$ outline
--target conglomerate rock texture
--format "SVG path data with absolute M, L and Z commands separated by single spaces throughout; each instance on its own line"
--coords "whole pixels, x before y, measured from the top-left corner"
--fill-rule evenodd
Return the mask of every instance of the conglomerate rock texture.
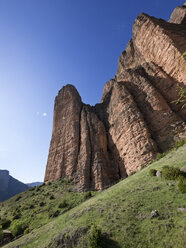
M 94 106 L 90 106 L 82 103 L 81 98 L 75 87 L 71 85 L 67 85 L 60 90 L 55 100 L 53 127 L 52 137 L 45 176 L 45 182 L 67 177 L 74 180 L 78 191 L 97 190 L 101 190 L 112 185 L 122 178 L 127 177 L 131 172 L 139 170 L 153 160 L 156 156 L 157 152 L 163 152 L 171 148 L 176 141 L 186 137 L 186 109 L 180 104 L 175 103 L 179 96 L 177 91 L 178 85 L 182 87 L 186 87 L 186 62 L 182 54 L 186 51 L 186 5 L 176 8 L 172 14 L 169 22 L 149 16 L 143 13 L 138 16 L 133 25 L 133 37 L 129 42 L 125 50 L 121 55 L 118 62 L 118 69 L 115 78 L 106 83 L 103 92 L 101 103 Z

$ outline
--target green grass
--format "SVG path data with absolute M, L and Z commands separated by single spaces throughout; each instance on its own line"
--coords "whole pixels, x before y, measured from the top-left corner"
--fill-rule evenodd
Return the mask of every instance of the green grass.
M 51 183 L 41 185 L 30 189 L 12 198 L 5 202 L 0 203 L 0 224 L 5 220 L 12 223 L 4 226 L 15 233 L 15 228 L 18 224 L 23 224 L 25 230 L 28 226 L 30 231 L 40 227 L 45 224 L 51 221 L 54 217 L 62 214 L 72 208 L 73 208 L 86 200 L 87 193 L 79 193 L 73 190 L 74 186 L 72 182 L 66 179 L 62 179 Z M 93 192 L 91 194 L 95 196 L 96 192 Z M 54 214 L 57 212 L 59 214 Z
M 30 220 L 32 232 L 5 246 L 7 248 L 20 247 L 33 248 L 55 247 L 60 239 L 67 240 L 71 239 L 74 242 L 73 247 L 83 248 L 88 247 L 87 241 L 90 229 L 93 224 L 100 228 L 105 237 L 107 243 L 106 247 L 137 248 L 183 248 L 185 244 L 185 236 L 186 228 L 184 218 L 184 212 L 178 211 L 178 208 L 186 208 L 186 194 L 182 194 L 178 190 L 177 180 L 174 185 L 169 185 L 171 181 L 156 177 L 152 177 L 148 174 L 150 169 L 160 170 L 166 165 L 180 167 L 186 166 L 186 145 L 181 147 L 173 150 L 161 159 L 151 164 L 146 168 L 142 170 L 104 191 L 99 193 L 85 202 L 81 203 L 84 198 L 83 193 L 68 192 L 67 200 L 73 202 L 76 195 L 79 200 L 75 200 L 77 206 L 52 219 L 48 219 L 47 212 L 42 212 L 42 209 L 49 207 L 54 209 L 60 201 L 58 187 L 54 187 L 60 183 L 58 182 L 51 184 L 51 188 L 47 185 L 47 192 L 54 195 L 55 199 L 49 201 L 54 201 L 54 205 L 49 205 L 48 200 L 45 207 L 40 208 L 38 203 L 46 200 L 44 188 L 41 187 L 39 195 L 35 195 L 34 205 L 36 204 L 40 210 L 35 211 L 30 209 L 23 215 Z M 23 197 L 16 202 L 14 198 L 4 203 L 4 208 L 0 204 L 1 214 L 7 212 L 7 217 L 19 204 L 28 204 L 29 197 L 36 190 L 19 194 Z M 155 218 L 151 218 L 151 211 L 156 209 L 160 215 Z M 61 199 L 65 197 L 65 188 L 61 196 Z M 42 226 L 39 227 L 40 222 Z

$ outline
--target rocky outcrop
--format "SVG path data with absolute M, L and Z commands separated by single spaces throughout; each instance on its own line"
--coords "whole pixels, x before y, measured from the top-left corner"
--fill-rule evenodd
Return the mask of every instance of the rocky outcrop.
M 53 123 L 52 140 L 51 141 L 49 153 L 46 173 L 45 177 L 45 181 L 67 176 L 70 177 L 72 176 L 77 166 L 77 160 L 79 151 L 80 135 L 80 115 L 82 106 L 81 99 L 76 89 L 72 85 L 68 85 L 60 90 L 58 95 L 55 100 L 54 112 Z
M 4 201 L 15 195 L 20 193 L 28 189 L 29 187 L 23 183 L 21 182 L 9 175 L 9 171 L 5 170 L 0 170 L 0 202 L 3 201 Z
M 186 1 L 183 6 L 180 6 L 176 8 L 175 9 L 172 14 L 169 21 L 170 23 L 181 24 L 185 25 L 186 23 Z
M 79 191 L 94 190 L 101 190 L 115 183 L 121 178 L 127 177 L 131 172 L 139 170 L 141 167 L 146 165 L 156 157 L 157 152 L 164 152 L 173 146 L 176 141 L 186 137 L 186 109 L 181 106 L 184 104 L 176 104 L 175 101 L 179 97 L 177 89 L 178 84 L 182 87 L 186 87 L 186 70 L 185 61 L 182 55 L 186 50 L 185 5 L 175 9 L 171 17 L 169 22 L 149 16 L 143 13 L 138 16 L 134 23 L 133 30 L 133 37 L 129 42 L 126 49 L 121 55 L 118 62 L 118 69 L 115 78 L 106 83 L 103 92 L 101 103 L 97 104 L 93 107 L 82 103 L 81 98 L 74 86 L 68 85 L 62 88 L 55 100 L 53 129 L 45 177 L 45 182 L 65 177 L 72 178 L 75 182 Z
M 77 184 L 78 189 L 81 191 L 91 189 L 95 189 L 100 190 L 109 185 L 113 184 L 119 177 L 115 171 L 115 167 L 111 166 L 107 149 L 108 146 L 107 141 L 107 137 L 105 127 L 103 123 L 96 114 L 94 108 L 81 102 L 81 99 L 76 89 L 71 85 L 67 85 L 61 90 L 55 100 L 54 115 L 53 130 L 48 159 L 45 177 L 45 182 L 65 177 L 69 178 L 73 177 Z

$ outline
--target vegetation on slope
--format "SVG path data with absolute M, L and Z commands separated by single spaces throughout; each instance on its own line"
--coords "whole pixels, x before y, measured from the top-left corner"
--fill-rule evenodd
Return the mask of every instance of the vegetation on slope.
M 171 180 L 167 180 L 161 177 L 149 176 L 150 169 L 162 170 L 163 167 L 167 165 L 181 168 L 186 165 L 186 144 L 184 146 L 174 150 L 161 159 L 153 163 L 146 168 L 124 180 L 110 188 L 98 194 L 85 202 L 55 218 L 47 224 L 30 232 L 19 239 L 5 246 L 6 248 L 21 247 L 33 247 L 38 248 L 51 247 L 90 247 L 91 234 L 92 226 L 96 226 L 97 230 L 101 230 L 101 234 L 97 231 L 101 238 L 104 236 L 104 242 L 107 244 L 102 247 L 143 248 L 159 248 L 166 247 L 183 248 L 185 244 L 185 232 L 184 211 L 186 207 L 186 195 L 182 193 L 178 190 L 178 181 Z M 51 193 L 55 191 L 54 185 L 52 186 Z M 3 204 L 8 208 L 8 202 Z M 9 209 L 12 203 L 9 200 Z M 76 192 L 72 194 L 81 194 Z M 30 226 L 34 227 L 34 223 Z M 43 194 L 40 194 L 41 199 Z M 44 202 L 44 199 L 39 200 Z M 37 222 L 41 221 L 38 218 Z M 24 193 L 20 195 L 23 197 Z M 52 206 L 55 208 L 56 204 Z
M 61 179 L 54 182 L 49 182 L 49 183 L 34 187 L 20 194 L 15 196 L 5 202 L 0 203 L 0 223 L 3 227 L 3 229 L 10 229 L 15 237 L 24 233 L 28 233 L 34 229 L 38 228 L 43 225 L 49 222 L 54 218 L 68 211 L 86 200 L 92 196 L 96 194 L 96 192 L 79 193 L 73 190 L 74 186 L 72 180 Z

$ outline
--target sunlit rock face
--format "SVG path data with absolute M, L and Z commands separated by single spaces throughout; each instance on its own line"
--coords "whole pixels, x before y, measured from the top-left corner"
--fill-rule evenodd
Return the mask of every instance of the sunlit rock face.
M 117 172 L 117 166 L 112 166 L 107 149 L 108 148 L 107 139 L 107 135 L 105 127 L 102 121 L 98 117 L 95 111 L 95 108 L 81 102 L 81 98 L 73 85 L 68 85 L 63 87 L 56 98 L 55 103 L 54 111 L 53 132 L 50 147 L 47 165 L 45 177 L 45 182 L 65 177 L 72 178 L 77 182 L 77 189 L 81 191 L 92 189 L 100 190 L 112 184 L 120 178 Z
M 181 24 L 186 25 L 186 1 L 183 6 L 180 6 L 176 8 L 175 9 L 171 15 L 171 16 L 169 20 L 170 23 Z
M 177 89 L 177 84 L 186 88 L 186 70 L 185 61 L 182 55 L 186 50 L 186 27 L 185 22 L 186 10 L 185 5 L 175 9 L 168 22 L 141 13 L 134 22 L 133 31 L 133 37 L 129 42 L 125 50 L 121 55 L 118 62 L 118 69 L 115 78 L 106 83 L 103 92 L 101 103 L 92 107 L 81 102 L 81 98 L 74 86 L 68 85 L 62 88 L 55 100 L 52 138 L 50 146 L 45 176 L 45 182 L 67 177 L 73 179 L 76 184 L 76 188 L 80 191 L 95 190 L 101 190 L 110 186 L 117 182 L 122 178 L 127 177 L 131 172 L 139 170 L 153 160 L 156 156 L 157 152 L 163 152 L 171 148 L 176 141 L 186 137 L 186 109 L 182 108 L 182 104 L 176 104 L 175 101 L 179 97 Z

